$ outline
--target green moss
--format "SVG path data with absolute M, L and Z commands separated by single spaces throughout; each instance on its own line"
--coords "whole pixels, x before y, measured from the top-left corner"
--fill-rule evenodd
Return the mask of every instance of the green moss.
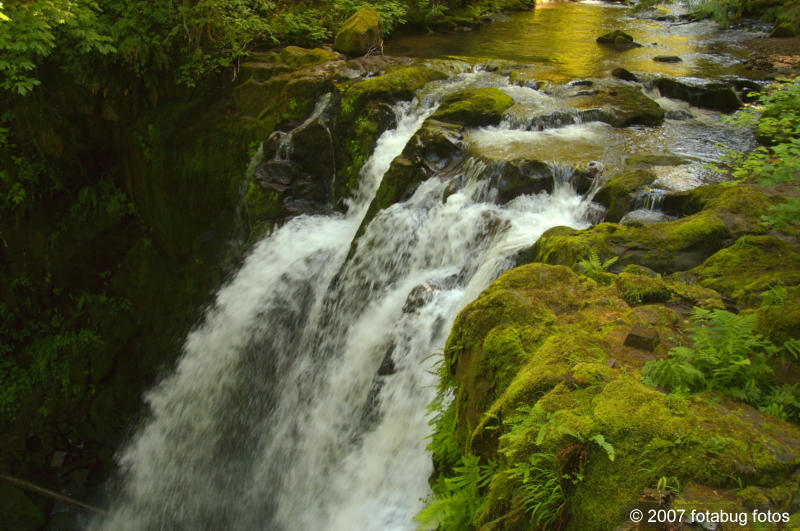
M 446 74 L 423 66 L 415 65 L 392 70 L 382 75 L 350 84 L 343 90 L 342 99 L 342 114 L 341 119 L 346 122 L 352 122 L 360 115 L 363 107 L 369 103 L 395 103 L 399 101 L 412 99 L 416 91 L 429 82 L 447 78 Z
M 753 236 L 747 235 L 737 240 L 733 245 L 716 253 L 690 272 L 696 275 L 701 286 L 714 289 L 739 302 L 752 304 L 758 301 L 762 292 L 773 286 L 800 284 L 800 249 L 794 245 L 771 236 Z
M 596 194 L 594 200 L 608 209 L 604 220 L 617 222 L 628 212 L 633 209 L 634 195 L 637 191 L 641 192 L 655 180 L 656 176 L 645 170 L 639 169 L 635 170 L 628 170 L 611 178 Z
M 616 278 L 615 283 L 622 299 L 631 304 L 640 304 L 656 302 L 664 302 L 670 299 L 672 294 L 670 289 L 662 279 L 627 273 L 620 273 Z
M 446 98 L 433 116 L 433 118 L 441 121 L 461 123 L 467 126 L 475 127 L 498 124 L 502 118 L 502 113 L 513 104 L 513 99 L 499 89 L 492 87 L 487 88 L 465 89 L 452 93 Z
M 282 203 L 280 193 L 275 190 L 266 189 L 260 185 L 255 181 L 251 181 L 245 196 L 245 202 L 250 228 L 250 235 L 249 240 L 252 242 L 256 241 L 265 233 L 274 222 L 288 215 L 288 212 Z
M 343 25 L 341 29 L 337 32 L 334 43 L 335 49 L 343 53 L 351 55 L 362 55 L 368 52 L 371 48 L 380 46 L 382 42 L 381 21 L 380 16 L 375 10 L 365 7 L 360 9 L 349 18 Z
M 663 339 L 654 355 L 661 356 L 680 339 L 681 314 L 674 310 L 703 300 L 708 306 L 721 305 L 720 296 L 708 288 L 665 280 L 640 267 L 629 267 L 605 287 L 564 267 L 534 263 L 506 272 L 458 315 L 444 353 L 448 372 L 455 382 L 453 439 L 461 450 L 498 463 L 484 502 L 474 515 L 475 523 L 506 529 L 529 529 L 532 525 L 523 505 L 523 489 L 514 471 L 526 466 L 534 455 L 550 454 L 559 473 L 580 474 L 581 481 L 563 483 L 568 517 L 566 529 L 613 529 L 626 522 L 633 506 L 648 507 L 642 496 L 663 478 L 675 478 L 672 485 L 686 485 L 674 507 L 723 507 L 731 509 L 753 504 L 786 510 L 798 485 L 792 473 L 800 460 L 800 429 L 711 391 L 693 395 L 669 395 L 642 384 L 640 368 L 651 354 L 635 354 L 622 343 L 634 324 L 655 329 Z M 633 290 L 641 292 L 650 304 L 632 309 L 624 301 Z M 614 449 L 615 459 L 591 439 L 599 436 Z M 731 197 L 708 200 L 731 202 Z M 739 499 L 731 493 L 738 487 Z
M 621 226 L 603 223 L 581 231 L 558 226 L 545 232 L 530 250 L 529 259 L 533 261 L 574 266 L 588 255 L 590 249 L 594 249 L 602 261 L 615 256 L 619 257 L 618 265 L 638 264 L 661 273 L 688 270 L 699 265 L 707 258 L 744 233 L 763 232 L 759 217 L 771 202 L 763 195 L 752 187 L 711 185 L 696 189 L 686 201 L 702 207 L 699 212 L 674 221 L 658 223 L 648 226 Z

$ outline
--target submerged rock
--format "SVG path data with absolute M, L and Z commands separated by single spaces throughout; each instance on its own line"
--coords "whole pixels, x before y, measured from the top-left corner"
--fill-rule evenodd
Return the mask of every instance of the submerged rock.
M 616 30 L 605 34 L 597 38 L 596 42 L 600 44 L 612 46 L 616 49 L 620 50 L 624 50 L 633 48 L 642 47 L 642 45 L 635 42 L 632 36 L 620 30 Z
M 615 78 L 620 79 L 626 81 L 637 82 L 638 78 L 635 74 L 623 68 L 618 67 L 611 71 L 611 75 Z
M 658 89 L 661 95 L 667 97 L 685 101 L 695 106 L 723 112 L 729 112 L 737 109 L 741 106 L 741 102 L 731 87 L 721 83 L 691 83 L 663 77 L 655 80 L 654 84 Z
M 676 63 L 684 61 L 679 57 L 677 56 L 655 56 L 654 58 L 653 56 L 653 61 L 667 63 Z
M 344 24 L 335 37 L 334 48 L 343 53 L 350 55 L 363 55 L 372 50 L 380 50 L 382 46 L 382 35 L 380 15 L 374 10 L 364 6 L 351 16 Z

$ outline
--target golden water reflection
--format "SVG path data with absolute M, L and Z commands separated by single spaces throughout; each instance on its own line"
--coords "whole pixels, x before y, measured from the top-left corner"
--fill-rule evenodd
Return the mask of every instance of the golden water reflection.
M 626 7 L 590 2 L 554 2 L 539 5 L 531 11 L 511 14 L 507 20 L 494 22 L 468 33 L 408 36 L 390 40 L 385 47 L 386 54 L 430 58 L 454 56 L 476 59 L 497 59 L 534 64 L 537 70 L 537 78 L 550 81 L 591 77 L 606 77 L 613 68 L 622 67 L 635 72 L 709 78 L 746 74 L 738 60 L 747 55 L 747 50 L 735 41 L 742 39 L 742 35 L 731 32 L 721 34 L 713 22 L 679 24 L 634 18 Z M 622 51 L 599 45 L 595 40 L 598 36 L 616 29 L 623 29 L 645 47 Z M 652 60 L 657 55 L 677 55 L 684 60 L 679 63 L 660 63 Z

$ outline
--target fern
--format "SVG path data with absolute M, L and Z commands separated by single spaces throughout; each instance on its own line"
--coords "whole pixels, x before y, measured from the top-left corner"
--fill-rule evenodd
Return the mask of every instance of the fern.
M 494 466 L 491 462 L 487 465 L 479 465 L 479 457 L 467 453 L 462 459 L 461 464 L 454 467 L 452 476 L 446 477 L 440 477 L 433 486 L 434 494 L 427 501 L 428 505 L 415 516 L 414 520 L 424 529 L 468 529 L 474 527 L 474 516 L 482 500 L 482 494 L 491 479 L 494 472 Z
M 537 528 L 546 529 L 552 528 L 555 521 L 559 518 L 566 507 L 566 498 L 562 486 L 562 473 L 554 455 L 547 453 L 533 453 L 526 462 L 517 463 L 511 470 L 510 478 L 516 480 L 521 484 L 522 500 L 523 507 Z
M 769 364 L 791 357 L 797 359 L 800 355 L 800 340 L 794 339 L 787 341 L 780 350 L 757 332 L 757 315 L 753 314 L 743 316 L 720 310 L 707 311 L 698 308 L 691 313 L 692 325 L 688 329 L 694 347 L 675 347 L 669 353 L 667 359 L 647 363 L 643 369 L 643 380 L 646 384 L 673 390 L 683 389 L 693 392 L 709 389 L 721 391 L 733 398 L 753 405 L 765 412 L 789 420 L 800 420 L 800 390 L 795 386 L 774 386 L 774 371 Z

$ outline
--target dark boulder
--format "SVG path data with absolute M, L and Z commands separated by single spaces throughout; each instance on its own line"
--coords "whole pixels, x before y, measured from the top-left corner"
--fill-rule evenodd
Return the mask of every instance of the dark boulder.
M 596 42 L 602 45 L 611 46 L 619 50 L 625 50 L 633 48 L 642 47 L 642 45 L 635 42 L 632 36 L 619 30 L 616 30 L 605 34 L 597 38 Z
M 653 56 L 653 61 L 667 63 L 676 63 L 684 61 L 679 57 L 677 56 L 655 56 L 654 58 Z
M 658 89 L 661 95 L 667 97 L 684 101 L 698 107 L 725 112 L 729 112 L 737 109 L 741 106 L 741 102 L 736 94 L 730 86 L 720 83 L 714 83 L 694 84 L 663 77 L 655 80 L 654 84 Z
M 615 78 L 620 79 L 626 81 L 637 82 L 639 81 L 637 76 L 631 72 L 623 68 L 615 68 L 610 74 Z

